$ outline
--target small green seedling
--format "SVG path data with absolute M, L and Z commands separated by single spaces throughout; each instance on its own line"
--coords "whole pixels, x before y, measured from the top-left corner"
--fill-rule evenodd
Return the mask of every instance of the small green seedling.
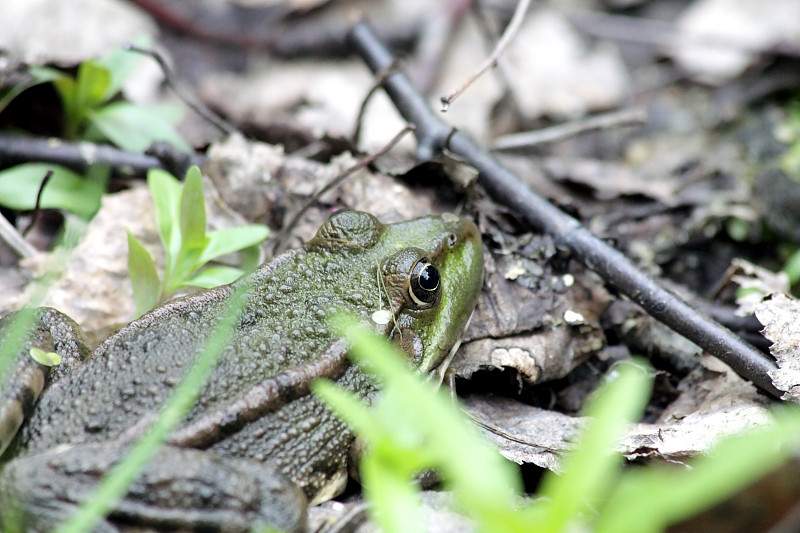
M 520 475 L 477 436 L 450 399 L 414 374 L 391 344 L 349 324 L 345 334 L 353 345 L 350 355 L 383 383 L 383 395 L 371 409 L 334 385 L 325 381 L 315 382 L 312 389 L 355 429 L 367 446 L 359 468 L 372 519 L 386 532 L 423 531 L 418 489 L 412 481 L 419 471 L 436 469 L 460 510 L 475 520 L 479 532 L 528 532 L 559 533 L 579 531 L 656 533 L 731 496 L 786 461 L 800 447 L 800 412 L 795 408 L 776 411 L 773 424 L 748 433 L 723 440 L 708 456 L 694 458 L 686 467 L 652 466 L 626 470 L 616 446 L 628 423 L 640 417 L 650 392 L 651 380 L 643 363 L 623 363 L 613 370 L 608 381 L 592 396 L 586 409 L 587 423 L 574 451 L 564 458 L 562 474 L 546 473 L 537 495 L 527 503 L 522 500 Z
M 118 49 L 103 58 L 84 61 L 79 65 L 75 76 L 59 70 L 47 67 L 31 67 L 30 71 L 35 81 L 52 83 L 60 96 L 65 116 L 63 137 L 69 140 L 83 140 L 99 142 L 110 142 L 125 150 L 143 153 L 154 141 L 167 141 L 177 149 L 188 151 L 189 147 L 176 131 L 175 126 L 183 114 L 183 107 L 172 105 L 146 105 L 120 100 L 119 95 L 123 84 L 131 75 L 142 59 L 140 55 L 123 49 Z
M 62 138 L 71 141 L 88 141 L 114 144 L 124 150 L 142 153 L 155 141 L 166 141 L 183 152 L 191 149 L 174 128 L 183 115 L 183 107 L 176 105 L 149 105 L 125 101 L 120 97 L 122 85 L 131 75 L 142 58 L 139 54 L 119 48 L 102 59 L 90 59 L 80 64 L 75 74 L 48 67 L 33 66 L 29 68 L 30 79 L 14 87 L 0 96 L 0 113 L 17 96 L 34 85 L 52 82 L 61 100 L 64 114 Z M 61 209 L 75 214 L 84 219 L 90 219 L 98 209 L 105 188 L 107 169 L 97 173 L 92 166 L 86 177 L 58 165 L 31 162 L 18 165 L 0 172 L 0 205 L 17 210 L 30 210 L 34 208 L 39 187 L 47 170 L 53 170 L 54 174 L 43 191 L 40 207 Z M 140 39 L 137 44 L 147 45 Z M 104 174 L 100 180 L 98 174 Z
M 150 309 L 172 292 L 186 286 L 209 288 L 232 282 L 245 272 L 255 267 L 258 258 L 256 246 L 269 235 L 269 227 L 257 224 L 206 233 L 206 216 L 201 172 L 196 166 L 188 170 L 183 187 L 171 174 L 159 169 L 153 169 L 148 174 L 148 185 L 155 203 L 157 229 L 166 252 L 166 267 L 163 279 L 160 279 L 152 256 L 128 231 L 128 265 L 138 315 Z M 204 268 L 212 259 L 241 250 L 246 263 L 242 269 L 228 266 L 217 265 Z

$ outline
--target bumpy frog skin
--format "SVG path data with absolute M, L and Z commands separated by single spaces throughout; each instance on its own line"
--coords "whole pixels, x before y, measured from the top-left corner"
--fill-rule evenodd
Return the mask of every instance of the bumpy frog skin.
M 331 374 L 314 367 L 318 360 L 342 360 L 343 346 L 326 324 L 331 313 L 344 311 L 358 316 L 395 340 L 423 373 L 438 376 L 471 316 L 483 279 L 480 232 L 472 222 L 449 214 L 384 225 L 365 212 L 345 211 L 334 214 L 304 247 L 284 254 L 241 281 L 168 303 L 127 325 L 101 343 L 89 355 L 75 323 L 53 309 L 40 311 L 41 325 L 25 342 L 25 354 L 31 345 L 60 352 L 75 369 L 54 371 L 34 410 L 42 379 L 35 376 L 43 370 L 24 355 L 10 373 L 0 397 L 0 424 L 0 440 L 23 424 L 3 458 L 7 462 L 0 477 L 0 511 L 4 520 L 14 508 L 28 531 L 48 531 L 67 515 L 106 470 L 123 455 L 127 444 L 151 421 L 203 347 L 237 284 L 246 283 L 250 289 L 240 321 L 198 400 L 182 425 L 99 530 L 115 532 L 121 523 L 158 528 L 215 528 L 248 530 L 253 523 L 266 523 L 287 530 L 301 530 L 304 511 L 296 486 L 313 502 L 323 501 L 344 490 L 348 452 L 354 435 L 305 388 L 310 377 L 332 374 L 339 384 L 369 402 L 376 392 L 373 382 L 356 367 L 344 362 Z M 266 380 L 284 387 L 258 415 L 231 415 L 229 410 Z M 390 311 L 394 318 L 384 325 L 373 320 L 375 311 Z M 7 322 L 0 322 L 0 343 L 10 334 Z M 213 428 L 198 435 L 195 429 L 205 423 Z M 277 481 L 282 474 L 290 483 Z

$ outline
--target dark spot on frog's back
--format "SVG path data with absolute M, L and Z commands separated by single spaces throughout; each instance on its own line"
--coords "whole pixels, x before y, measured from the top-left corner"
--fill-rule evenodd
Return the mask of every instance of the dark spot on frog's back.
M 376 243 L 384 227 L 372 214 L 356 211 L 339 211 L 331 216 L 319 229 L 313 239 L 307 243 L 307 248 L 323 247 L 328 248 L 334 247 L 363 248 L 369 247 Z
M 341 467 L 338 461 L 331 460 L 328 458 L 322 458 L 311 463 L 311 469 L 315 472 L 322 473 L 328 476 L 333 476 L 337 471 Z

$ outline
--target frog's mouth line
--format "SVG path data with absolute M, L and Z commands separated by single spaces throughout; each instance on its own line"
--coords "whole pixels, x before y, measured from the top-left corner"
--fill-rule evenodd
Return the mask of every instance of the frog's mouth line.
M 451 349 L 438 366 L 428 374 L 427 381 L 433 381 L 437 387 L 441 386 L 446 372 L 451 362 L 462 342 L 464 334 L 468 328 L 474 315 L 475 311 L 474 308 L 468 319 L 465 323 L 456 341 Z

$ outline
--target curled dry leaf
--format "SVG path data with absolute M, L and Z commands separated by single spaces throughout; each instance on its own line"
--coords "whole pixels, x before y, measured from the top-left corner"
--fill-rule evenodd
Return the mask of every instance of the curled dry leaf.
M 770 298 L 756 305 L 755 310 L 756 317 L 764 326 L 763 335 L 773 342 L 770 351 L 777 361 L 779 368 L 769 373 L 774 385 L 779 389 L 786 392 L 782 398 L 789 401 L 800 402 L 800 319 L 800 302 L 784 294 L 775 294 Z
M 561 378 L 604 346 L 605 339 L 599 324 L 599 318 L 609 301 L 609 296 L 591 273 L 573 267 L 570 274 L 559 274 L 548 261 L 556 251 L 548 238 L 534 237 L 519 253 L 485 257 L 486 283 L 464 343 L 450 367 L 460 377 L 469 377 L 480 369 L 512 368 L 517 370 L 522 380 L 529 384 Z
M 661 415 L 654 423 L 633 423 L 617 447 L 628 459 L 657 458 L 672 461 L 681 461 L 697 454 L 706 452 L 723 437 L 764 425 L 771 420 L 766 399 L 724 365 L 719 364 L 716 371 L 701 367 L 688 375 L 680 384 L 681 394 Z M 571 449 L 585 422 L 583 418 L 527 405 L 512 399 L 489 396 L 470 396 L 463 401 L 467 413 L 484 426 L 486 435 L 500 450 L 505 457 L 519 464 L 531 464 L 557 471 L 561 468 L 560 460 L 563 453 Z M 714 365 L 717 361 L 708 357 L 708 365 Z

